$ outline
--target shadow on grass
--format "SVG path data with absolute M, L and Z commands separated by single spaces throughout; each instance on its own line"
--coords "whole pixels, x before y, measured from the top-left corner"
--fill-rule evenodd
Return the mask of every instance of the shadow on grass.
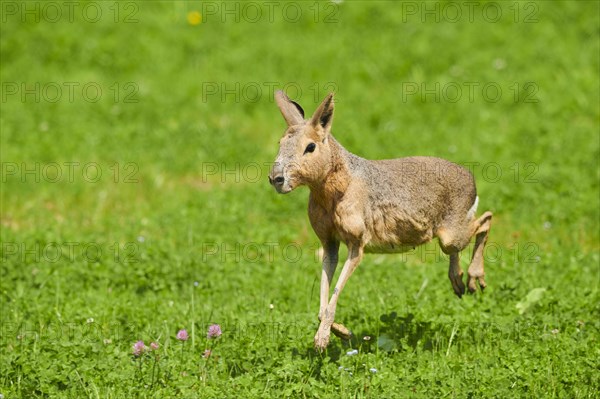
M 405 316 L 399 317 L 396 312 L 391 312 L 380 316 L 381 325 L 378 336 L 375 343 L 379 349 L 387 352 L 391 352 L 397 350 L 415 350 L 419 347 L 423 350 L 432 350 L 434 338 L 439 337 L 440 332 L 431 322 L 421 321 L 415 321 L 413 313 L 409 313 Z
M 390 352 L 413 349 L 430 350 L 434 348 L 433 341 L 447 336 L 451 333 L 445 326 L 435 325 L 430 322 L 415 321 L 412 313 L 399 317 L 396 312 L 380 315 L 381 324 L 376 335 L 366 331 L 362 331 L 353 334 L 352 340 L 344 340 L 336 338 L 332 334 L 330 343 L 326 352 L 322 354 L 311 348 L 302 349 L 294 348 L 293 355 L 309 359 L 328 359 L 333 362 L 337 362 L 341 357 L 347 355 L 348 351 L 355 349 L 363 353 L 371 353 L 377 350 Z
M 518 341 L 529 330 L 524 326 L 486 322 L 475 322 L 457 321 L 443 322 L 417 320 L 414 314 L 410 313 L 400 315 L 396 312 L 380 315 L 377 327 L 355 332 L 351 340 L 341 340 L 332 334 L 330 343 L 326 351 L 321 353 L 313 348 L 312 341 L 307 335 L 305 326 L 294 325 L 294 328 L 282 328 L 278 323 L 258 323 L 241 328 L 239 334 L 244 337 L 250 335 L 260 337 L 268 337 L 277 343 L 269 349 L 278 352 L 290 352 L 293 359 L 309 360 L 310 365 L 303 371 L 318 378 L 324 365 L 338 362 L 352 351 L 356 350 L 360 353 L 386 353 L 391 356 L 398 353 L 422 352 L 445 353 L 451 348 L 476 345 L 489 345 L 496 337 Z M 232 377 L 244 374 L 256 368 L 256 364 L 248 359 L 237 359 L 227 366 Z M 291 348 L 287 345 L 289 340 L 278 341 L 282 337 L 291 333 L 296 333 L 292 341 L 297 345 Z M 263 366 L 275 366 L 278 362 L 266 355 Z
M 325 353 L 321 354 L 311 347 L 304 350 L 293 349 L 294 355 L 310 359 L 328 359 L 332 362 L 337 362 L 342 357 L 347 355 L 348 351 L 355 349 L 362 353 L 372 353 L 378 351 L 388 352 L 388 353 L 411 350 L 420 350 L 431 351 L 437 349 L 442 345 L 447 344 L 452 334 L 452 326 L 443 325 L 425 321 L 416 321 L 414 314 L 410 313 L 400 317 L 396 312 L 380 315 L 381 322 L 377 334 L 373 336 L 372 332 L 364 331 L 355 332 L 349 341 L 339 339 L 332 336 L 330 344 Z

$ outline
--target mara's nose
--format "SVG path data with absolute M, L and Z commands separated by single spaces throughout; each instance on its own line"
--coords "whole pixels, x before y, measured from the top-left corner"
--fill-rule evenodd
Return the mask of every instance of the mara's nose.
M 273 176 L 272 178 L 270 174 L 269 179 L 270 184 L 277 186 L 279 186 L 283 184 L 285 180 L 284 176 L 283 175 Z

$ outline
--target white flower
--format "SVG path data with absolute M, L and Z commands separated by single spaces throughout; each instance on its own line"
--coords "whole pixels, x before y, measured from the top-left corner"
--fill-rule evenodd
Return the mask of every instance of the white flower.
M 347 356 L 353 356 L 358 354 L 358 350 L 355 349 L 347 352 Z
M 377 373 L 378 370 L 375 368 L 370 368 L 370 370 L 369 368 L 370 372 L 375 373 Z

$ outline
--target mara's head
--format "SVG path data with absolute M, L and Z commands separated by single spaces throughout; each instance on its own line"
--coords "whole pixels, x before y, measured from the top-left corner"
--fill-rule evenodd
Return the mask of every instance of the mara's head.
M 328 94 L 310 119 L 305 119 L 303 110 L 301 106 L 288 98 L 284 91 L 277 91 L 275 95 L 276 102 L 288 127 L 279 143 L 279 152 L 269 175 L 269 181 L 279 193 L 287 193 L 302 185 L 310 185 L 319 182 L 328 174 L 331 162 L 330 133 L 334 108 L 333 93 Z

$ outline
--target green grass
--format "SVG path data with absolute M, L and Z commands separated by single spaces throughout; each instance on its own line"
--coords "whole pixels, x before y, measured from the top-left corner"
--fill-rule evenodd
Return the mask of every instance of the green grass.
M 354 1 L 317 3 L 318 19 L 312 2 L 295 3 L 303 13 L 295 23 L 281 14 L 286 3 L 277 3 L 270 22 L 264 3 L 260 21 L 240 2 L 240 22 L 223 13 L 224 2 L 82 2 L 73 7 L 73 22 L 59 1 L 63 16 L 53 23 L 54 11 L 37 2 L 2 2 L 1 40 L 1 213 L 2 251 L 1 282 L 0 392 L 6 398 L 79 397 L 121 398 L 132 397 L 357 397 L 361 398 L 510 397 L 594 398 L 598 396 L 600 359 L 599 98 L 599 3 L 590 1 L 496 3 L 475 6 L 471 23 L 467 6 L 456 3 L 463 14 L 454 23 L 449 3 Z M 494 217 L 486 260 L 487 292 L 456 299 L 447 276 L 447 260 L 433 243 L 406 255 L 367 255 L 341 296 L 336 319 L 353 329 L 356 339 L 348 344 L 334 338 L 323 356 L 311 349 L 317 322 L 319 277 L 318 242 L 306 218 L 307 189 L 280 197 L 267 183 L 268 163 L 274 160 L 284 123 L 272 99 L 270 87 L 284 88 L 311 113 L 329 89 L 338 92 L 333 134 L 348 149 L 369 159 L 431 154 L 473 167 L 482 210 L 492 210 Z M 136 359 L 131 354 L 135 341 L 159 342 L 160 350 Z M 216 322 L 224 332 L 218 340 L 206 340 L 206 328 Z M 204 23 L 192 26 L 185 17 L 194 9 L 203 12 Z M 174 337 L 184 327 L 192 336 L 185 344 Z M 96 4 L 103 13 L 97 22 L 89 22 L 94 10 Z M 41 19 L 20 12 L 38 6 Z M 426 6 L 440 13 L 422 17 Z M 496 21 L 493 12 L 498 3 L 502 14 Z M 201 356 L 212 345 L 210 359 Z

